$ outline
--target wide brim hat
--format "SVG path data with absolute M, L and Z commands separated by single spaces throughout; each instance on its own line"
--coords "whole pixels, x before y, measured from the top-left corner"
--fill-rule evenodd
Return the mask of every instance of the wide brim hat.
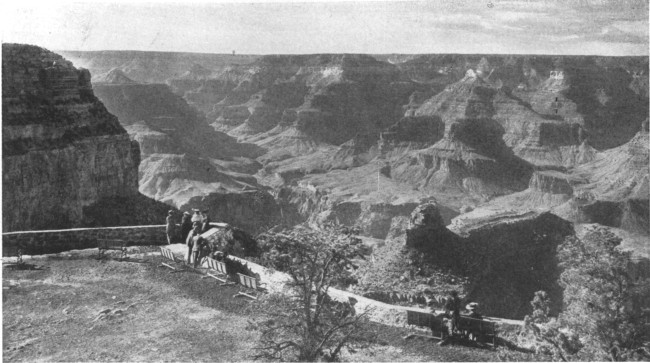
M 466 310 L 474 310 L 478 309 L 479 304 L 474 302 L 467 304 L 466 306 Z

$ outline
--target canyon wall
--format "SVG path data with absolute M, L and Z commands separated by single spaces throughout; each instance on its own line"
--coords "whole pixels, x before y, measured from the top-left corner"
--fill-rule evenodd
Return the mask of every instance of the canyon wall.
M 71 63 L 56 54 L 34 46 L 11 44 L 3 44 L 2 61 L 2 115 L 3 153 L 3 231 L 74 227 L 81 225 L 84 218 L 83 209 L 104 198 L 117 197 L 133 197 L 138 195 L 137 169 L 140 159 L 138 144 L 131 141 L 115 116 L 111 115 L 93 93 L 88 70 L 75 69 Z
M 469 301 L 480 301 L 484 313 L 513 318 L 522 318 L 529 310 L 529 302 L 535 291 L 544 290 L 548 292 L 555 303 L 552 307 L 554 312 L 560 311 L 561 290 L 557 282 L 560 272 L 556 256 L 557 247 L 566 237 L 574 234 L 572 224 L 548 212 L 508 213 L 485 215 L 470 212 L 454 219 L 450 225 L 446 226 L 441 217 L 435 204 L 424 204 L 413 212 L 410 223 L 406 231 L 406 246 L 425 254 L 426 264 L 432 264 L 438 268 L 447 269 L 468 278 L 464 291 L 465 299 Z

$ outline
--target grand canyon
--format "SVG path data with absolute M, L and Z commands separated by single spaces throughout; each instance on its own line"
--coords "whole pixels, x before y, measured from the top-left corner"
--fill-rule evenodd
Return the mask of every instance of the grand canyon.
M 267 231 L 308 229 L 323 230 L 333 226 L 355 229 L 368 254 L 354 266 L 355 282 L 344 291 L 371 301 L 399 306 L 421 305 L 431 290 L 441 309 L 446 294 L 455 289 L 468 301 L 480 301 L 483 314 L 515 326 L 531 313 L 531 300 L 540 289 L 550 296 L 549 314 L 556 316 L 566 310 L 561 251 L 566 242 L 605 230 L 621 242 L 615 249 L 632 257 L 624 270 L 644 287 L 650 277 L 650 164 L 648 56 L 505 54 L 235 54 L 113 50 L 100 51 L 54 50 L 27 44 L 2 43 L 3 244 L 21 233 L 45 231 L 161 225 L 168 213 L 207 211 L 212 221 L 229 225 L 239 238 L 252 244 Z M 33 255 L 96 247 L 60 238 L 55 244 L 29 236 L 22 240 Z M 469 356 L 460 359 L 494 359 L 498 356 Z
M 137 223 L 162 219 L 164 204 L 181 210 L 208 209 L 214 220 L 229 223 L 254 234 L 278 225 L 290 226 L 305 223 L 317 229 L 329 223 L 356 226 L 384 259 L 396 258 L 394 244 L 432 251 L 463 274 L 479 281 L 499 281 L 499 286 L 466 284 L 467 295 L 484 300 L 507 294 L 519 308 L 489 304 L 486 312 L 513 318 L 523 317 L 531 293 L 540 289 L 556 289 L 555 280 L 544 271 L 553 266 L 553 248 L 566 236 L 596 225 L 607 226 L 625 238 L 622 245 L 647 259 L 647 239 L 650 232 L 648 208 L 648 57 L 618 57 L 443 55 L 398 56 L 345 54 L 249 56 L 135 52 L 61 52 L 65 58 L 40 48 L 18 45 L 4 45 L 3 71 L 4 231 Z M 425 278 L 399 278 L 415 267 L 387 262 L 394 274 L 362 287 L 370 295 L 387 287 L 416 292 Z M 463 267 L 452 258 L 456 250 L 468 250 L 475 261 Z M 511 270 L 524 271 L 519 281 L 501 282 Z M 133 217 L 97 218 L 97 207 L 105 214 L 127 214 Z M 41 116 L 59 113 L 65 122 Z M 531 280 L 539 282 L 522 289 L 516 285 Z M 434 217 L 419 218 L 425 212 Z

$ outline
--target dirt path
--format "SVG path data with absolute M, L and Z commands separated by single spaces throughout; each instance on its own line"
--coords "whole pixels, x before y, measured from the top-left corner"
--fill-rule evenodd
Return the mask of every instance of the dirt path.
M 407 327 L 406 320 L 407 315 L 405 311 L 410 310 L 425 312 L 430 312 L 430 310 L 417 307 L 411 307 L 388 304 L 346 291 L 330 288 L 329 295 L 333 298 L 340 301 L 348 301 L 348 297 L 354 297 L 358 302 L 355 308 L 359 311 L 365 311 L 368 309 L 372 309 L 370 316 L 371 320 L 378 323 L 401 327 Z M 285 284 L 290 278 L 287 274 L 270 269 L 264 267 L 246 260 L 231 256 L 231 258 L 238 259 L 241 263 L 246 263 L 253 272 L 260 274 L 261 281 L 267 284 L 264 286 L 271 292 L 286 292 Z M 485 317 L 486 320 L 493 321 L 503 326 L 514 327 L 518 327 L 523 326 L 523 321 L 497 318 L 489 317 Z M 187 247 L 180 244 L 166 246 L 173 251 L 175 255 L 181 256 L 186 252 Z M 443 313 L 443 311 L 437 311 L 437 313 Z

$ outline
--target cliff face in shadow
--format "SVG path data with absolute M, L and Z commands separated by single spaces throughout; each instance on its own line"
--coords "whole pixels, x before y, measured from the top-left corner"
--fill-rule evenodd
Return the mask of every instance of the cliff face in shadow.
M 561 309 L 561 289 L 557 283 L 559 269 L 556 253 L 558 245 L 568 236 L 574 234 L 572 224 L 550 213 L 503 213 L 499 215 L 482 215 L 471 212 L 455 219 L 446 227 L 435 205 L 426 204 L 419 207 L 413 212 L 410 223 L 406 231 L 406 246 L 416 251 L 424 253 L 424 262 L 440 269 L 447 269 L 468 279 L 464 293 L 466 301 L 481 301 L 482 309 L 489 315 L 513 318 L 521 318 L 529 312 L 529 302 L 535 291 L 544 290 L 550 294 L 555 304 L 552 308 L 555 313 Z
M 140 151 L 137 143 L 132 141 L 117 120 L 93 94 L 88 70 L 74 68 L 70 62 L 56 54 L 35 46 L 12 44 L 3 44 L 2 68 L 3 80 L 3 125 L 3 231 L 75 227 L 89 225 L 105 225 L 101 218 L 91 218 L 87 212 L 95 207 L 98 202 L 121 198 L 145 202 L 146 198 L 138 193 L 138 165 L 140 161 Z M 147 210 L 154 213 L 163 213 L 160 205 L 153 202 Z M 142 218 L 134 215 L 123 224 L 137 224 Z M 125 215 L 130 215 L 130 211 L 121 211 Z

